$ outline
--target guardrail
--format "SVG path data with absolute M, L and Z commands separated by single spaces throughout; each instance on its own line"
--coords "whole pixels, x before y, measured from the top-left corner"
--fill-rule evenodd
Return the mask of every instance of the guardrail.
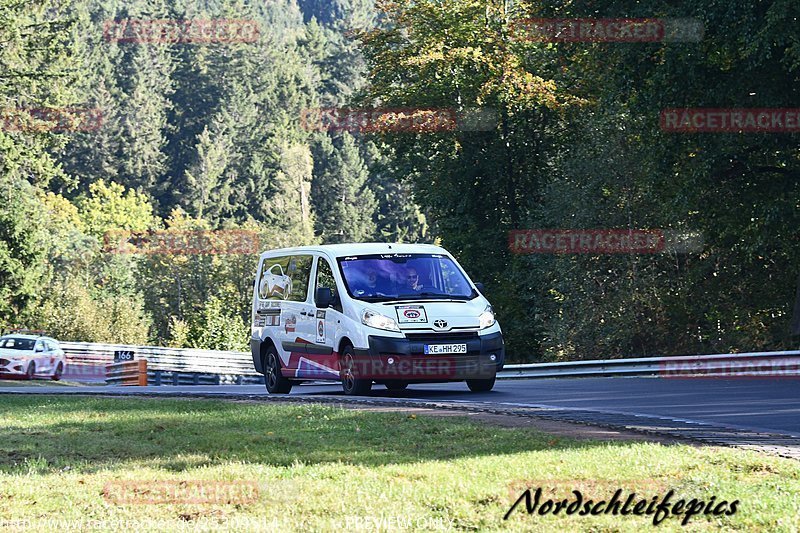
M 676 356 L 626 359 L 595 360 L 549 363 L 506 365 L 502 374 L 502 378 L 544 378 L 567 377 L 658 375 L 665 378 L 745 376 L 758 377 L 785 377 L 800 376 L 800 351 L 782 351 L 780 352 L 759 352 L 735 354 L 722 354 L 691 356 Z
M 260 373 L 254 376 L 210 374 L 198 373 L 175 372 L 159 370 L 152 370 L 148 372 L 148 384 L 157 386 L 168 385 L 176 386 L 181 385 L 235 385 L 264 384 L 264 377 Z
M 106 366 L 106 382 L 111 385 L 128 386 L 148 386 L 147 360 L 140 360 L 138 361 L 129 361 L 113 363 Z
M 800 351 L 779 351 L 730 354 L 638 358 L 507 365 L 497 379 L 609 376 L 628 376 L 657 375 L 665 378 L 747 376 L 791 377 L 800 376 Z M 167 348 L 161 347 L 64 342 L 60 345 L 67 355 L 68 363 L 87 365 L 110 364 L 116 351 L 133 351 L 137 360 L 147 360 L 148 383 L 155 385 L 230 384 L 246 384 L 263 383 L 263 376 L 255 371 L 250 353 L 246 352 Z
M 107 364 L 113 361 L 115 351 L 134 351 L 136 359 L 148 360 L 148 369 L 174 372 L 244 376 L 261 376 L 255 370 L 250 352 L 225 351 L 124 345 L 69 342 L 59 342 L 70 363 L 87 364 Z

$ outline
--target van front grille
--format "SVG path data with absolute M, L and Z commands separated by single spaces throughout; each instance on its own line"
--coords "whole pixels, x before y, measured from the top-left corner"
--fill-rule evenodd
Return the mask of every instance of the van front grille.
M 478 338 L 478 333 L 473 331 L 474 332 L 449 332 L 437 333 L 433 332 L 419 333 L 405 333 L 407 339 L 419 342 L 431 343 L 450 342 L 460 341 L 465 342 Z

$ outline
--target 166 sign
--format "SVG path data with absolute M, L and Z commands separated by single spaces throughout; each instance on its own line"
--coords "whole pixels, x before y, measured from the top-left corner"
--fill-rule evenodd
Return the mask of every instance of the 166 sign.
M 114 362 L 120 362 L 133 361 L 135 358 L 135 351 L 127 350 L 114 351 Z

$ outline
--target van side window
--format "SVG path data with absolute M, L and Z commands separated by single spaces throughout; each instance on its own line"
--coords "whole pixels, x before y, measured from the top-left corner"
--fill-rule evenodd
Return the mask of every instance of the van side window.
M 319 257 L 318 261 L 317 276 L 315 287 L 315 293 L 317 288 L 323 287 L 330 288 L 335 298 L 338 292 L 335 279 L 333 275 L 331 266 L 325 258 Z
M 288 276 L 292 279 L 292 291 L 288 299 L 292 301 L 305 302 L 307 298 L 308 290 L 310 279 L 313 256 L 309 255 L 304 255 L 300 256 L 291 256 L 287 269 Z
M 259 299 L 284 300 L 305 302 L 307 297 L 313 256 L 306 255 L 286 256 L 266 258 L 263 263 L 259 286 Z
M 452 263 L 448 261 L 438 260 L 438 265 L 441 276 L 441 284 L 445 293 L 452 294 L 464 294 L 471 293 L 471 287 L 467 286 L 463 277 L 463 276 L 456 272 Z
M 287 300 L 292 292 L 293 286 L 293 280 L 286 274 L 291 257 L 286 256 L 282 257 L 267 258 L 263 261 L 258 293 L 260 299 L 268 299 Z

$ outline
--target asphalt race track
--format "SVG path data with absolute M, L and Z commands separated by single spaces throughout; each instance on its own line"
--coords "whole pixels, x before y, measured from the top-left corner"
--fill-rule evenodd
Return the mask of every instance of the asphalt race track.
M 640 417 L 651 417 L 800 438 L 800 379 L 765 379 L 749 378 L 727 379 L 666 379 L 639 377 L 635 378 L 595 378 L 516 380 L 498 381 L 493 392 L 472 394 L 463 383 L 414 385 L 404 392 L 391 392 L 376 384 L 372 393 L 372 398 L 459 404 L 466 402 L 505 408 L 524 407 L 554 409 L 563 412 L 628 415 Z M 77 387 L 50 386 L 43 384 L 35 387 L 0 387 L 0 393 L 149 393 L 192 393 L 220 395 L 268 395 L 262 385 L 127 387 L 85 386 Z M 295 387 L 290 396 L 318 397 L 343 396 L 339 384 L 309 384 Z M 585 415 L 581 420 L 592 423 Z

